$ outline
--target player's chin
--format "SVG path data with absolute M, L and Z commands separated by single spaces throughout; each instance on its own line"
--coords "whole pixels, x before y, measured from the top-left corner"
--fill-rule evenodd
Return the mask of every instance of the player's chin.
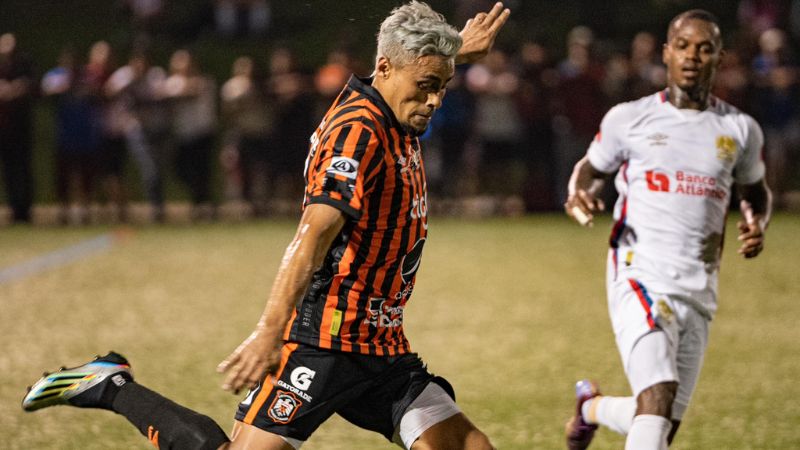
M 424 121 L 412 119 L 406 126 L 407 132 L 413 136 L 419 136 L 425 133 L 427 129 L 429 124 L 429 120 L 424 120 Z

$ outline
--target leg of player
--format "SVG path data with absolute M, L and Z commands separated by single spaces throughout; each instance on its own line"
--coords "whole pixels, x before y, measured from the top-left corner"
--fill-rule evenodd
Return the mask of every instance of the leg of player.
M 678 388 L 675 345 L 671 345 L 670 338 L 667 331 L 659 329 L 640 338 L 633 348 L 628 363 L 627 374 L 637 399 L 637 410 L 626 440 L 626 449 L 666 449 L 667 440 L 671 427 L 672 408 Z
M 459 413 L 445 420 L 434 425 L 426 430 L 411 446 L 412 450 L 462 449 L 467 450 L 492 450 L 494 449 L 487 436 L 478 429 L 468 419 L 463 413 Z
M 240 421 L 235 421 L 233 430 L 231 434 L 231 442 L 219 448 L 222 450 L 245 450 L 249 449 L 268 450 L 293 450 L 300 447 L 299 441 L 296 447 L 292 445 L 284 438 L 278 435 L 258 428 Z
M 590 445 L 598 425 L 602 425 L 618 433 L 626 435 L 632 425 L 637 406 L 634 397 L 613 397 L 601 395 L 599 389 L 595 383 L 589 380 L 580 380 L 576 385 L 576 412 L 566 425 L 566 433 L 567 449 L 572 450 L 584 450 Z
M 394 441 L 405 448 L 415 450 L 461 449 L 468 450 L 490 450 L 494 449 L 487 436 L 479 430 L 460 410 L 451 396 L 437 383 L 431 382 L 406 409 L 399 423 L 396 428 Z
M 210 418 L 188 409 L 133 381 L 129 363 L 122 355 L 112 352 L 107 355 L 75 368 L 63 368 L 57 372 L 46 374 L 30 388 L 22 403 L 23 409 L 29 412 L 55 405 L 66 405 L 85 408 L 95 408 L 113 411 L 125 417 L 149 440 L 159 448 L 181 450 L 216 450 L 228 443 L 228 438 L 219 426 Z

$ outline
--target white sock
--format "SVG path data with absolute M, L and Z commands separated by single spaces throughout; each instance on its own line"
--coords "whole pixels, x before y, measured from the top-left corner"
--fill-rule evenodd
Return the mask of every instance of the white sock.
M 625 450 L 666 450 L 668 446 L 667 443 L 667 438 L 672 426 L 671 422 L 666 418 L 655 415 L 643 414 L 645 415 L 637 415 L 634 419 L 626 440 Z
M 594 423 L 602 425 L 616 432 L 624 435 L 628 433 L 632 425 L 637 406 L 636 401 L 634 397 L 618 397 L 598 396 L 583 403 L 582 408 L 582 416 L 587 423 Z

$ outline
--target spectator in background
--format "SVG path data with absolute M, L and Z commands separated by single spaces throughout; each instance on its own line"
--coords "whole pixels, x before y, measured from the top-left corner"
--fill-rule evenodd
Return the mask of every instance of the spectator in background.
M 749 93 L 752 87 L 748 67 L 743 63 L 741 53 L 735 49 L 730 49 L 722 55 L 722 60 L 716 76 L 716 81 L 714 90 L 714 94 L 724 101 L 742 110 L 750 110 L 749 99 Z
M 309 140 L 308 130 L 313 129 L 316 125 L 313 121 L 315 101 L 313 95 L 313 88 L 308 76 L 298 69 L 294 55 L 289 49 L 280 47 L 275 49 L 270 57 L 270 72 L 268 82 L 268 101 L 272 102 L 275 113 L 272 137 L 269 141 L 269 150 L 268 163 L 271 167 L 270 172 L 271 198 L 293 201 L 301 197 L 303 189 L 302 176 L 304 162 L 308 152 Z
M 755 39 L 768 29 L 778 27 L 786 16 L 787 13 L 786 2 L 782 0 L 741 0 L 738 7 L 737 16 L 739 27 Z
M 143 51 L 136 49 L 126 65 L 116 70 L 111 76 L 105 86 L 106 94 L 116 103 L 114 113 L 115 128 L 120 129 L 124 134 L 126 144 L 138 167 L 146 195 L 151 206 L 151 219 L 159 223 L 165 220 L 163 182 L 163 169 L 166 158 L 166 141 L 169 131 L 169 112 L 163 102 L 163 85 L 166 75 L 163 69 L 151 65 L 148 57 Z
M 521 85 L 519 93 L 520 117 L 526 130 L 525 137 L 527 151 L 528 175 L 524 190 L 525 205 L 528 211 L 560 209 L 561 205 L 557 201 L 555 193 L 555 182 L 551 168 L 554 166 L 552 116 L 551 103 L 554 94 L 553 90 L 558 82 L 558 73 L 554 70 L 547 47 L 537 42 L 525 42 L 520 50 L 521 74 Z
M 139 39 L 144 36 L 150 36 L 155 33 L 161 31 L 161 20 L 164 15 L 164 0 L 123 0 L 123 8 L 129 12 L 131 16 L 131 24 Z
M 61 207 L 59 218 L 61 224 L 77 223 L 84 224 L 89 223 L 89 206 L 99 167 L 99 153 L 102 135 L 101 131 L 100 110 L 77 62 L 75 52 L 71 47 L 67 47 L 60 53 L 58 66 L 48 71 L 41 80 L 41 94 L 55 99 L 55 133 L 56 191 Z
M 193 55 L 187 50 L 179 50 L 172 54 L 170 62 L 170 75 L 165 81 L 163 87 L 163 96 L 170 100 L 172 123 L 172 135 L 176 149 L 175 168 L 178 177 L 189 189 L 193 206 L 192 213 L 192 220 L 205 220 L 212 219 L 215 213 L 211 197 L 212 160 L 217 122 L 216 103 L 216 85 L 212 78 L 200 72 Z
M 5 33 L 0 36 L 0 162 L 2 166 L 5 189 L 12 212 L 11 222 L 16 223 L 26 223 L 31 221 L 31 208 L 33 199 L 32 148 L 33 135 L 32 102 L 35 85 L 32 63 L 18 50 L 16 36 L 12 33 Z
M 752 106 L 754 114 L 761 123 L 764 129 L 765 138 L 764 159 L 767 166 L 767 181 L 772 188 L 775 203 L 778 208 L 784 206 L 784 195 L 790 186 L 791 179 L 795 174 L 795 161 L 800 145 L 800 95 L 798 91 L 797 68 L 789 47 L 786 32 L 773 28 L 763 32 L 758 40 L 760 52 L 753 58 L 752 67 L 755 87 Z
M 523 128 L 518 109 L 518 94 L 520 87 L 520 80 L 517 74 L 512 70 L 508 55 L 503 50 L 493 49 L 481 62 L 469 68 L 466 74 L 466 81 L 469 89 L 475 96 L 475 133 L 481 147 L 481 161 L 478 173 L 481 192 L 504 196 L 521 195 L 522 185 L 526 177 L 525 150 L 522 146 Z
M 665 67 L 661 61 L 661 53 L 657 38 L 652 33 L 646 32 L 639 32 L 634 37 L 631 43 L 630 60 L 630 65 L 632 81 L 628 100 L 637 99 L 649 94 L 666 86 L 666 71 Z
M 474 96 L 467 87 L 465 81 L 465 72 L 461 67 L 457 67 L 453 79 L 447 84 L 447 93 L 440 107 L 432 118 L 429 130 L 430 136 L 430 149 L 437 148 L 440 160 L 438 173 L 428 173 L 428 179 L 430 192 L 439 195 L 450 198 L 475 189 L 470 189 L 467 185 L 469 181 L 464 179 L 464 158 L 469 140 L 473 137 L 475 102 Z M 432 172 L 429 165 L 426 169 Z
M 119 222 L 127 222 L 127 192 L 124 181 L 124 172 L 127 155 L 125 143 L 123 136 L 113 124 L 112 104 L 105 95 L 105 86 L 113 71 L 111 46 L 105 41 L 98 41 L 93 44 L 89 50 L 88 61 L 81 74 L 85 88 L 99 114 L 94 117 L 100 127 L 100 140 L 98 177 L 112 205 L 111 220 Z
M 219 33 L 226 37 L 253 36 L 259 36 L 265 34 L 269 27 L 272 15 L 270 4 L 267 0 L 216 0 L 214 14 L 216 28 Z
M 559 75 L 558 95 L 554 97 L 555 114 L 553 121 L 555 136 L 555 147 L 556 163 L 554 169 L 559 204 L 563 204 L 567 197 L 566 187 L 574 164 L 580 159 L 596 132 L 606 108 L 606 99 L 602 92 L 603 68 L 595 62 L 592 53 L 594 38 L 592 30 L 584 26 L 577 26 L 570 31 L 567 38 L 567 56 L 557 67 Z
M 344 50 L 333 50 L 328 55 L 325 64 L 318 69 L 314 77 L 314 85 L 317 96 L 317 106 L 315 107 L 314 120 L 320 120 L 341 91 L 341 86 L 345 84 L 352 73 L 356 73 L 353 69 L 350 56 Z
M 249 57 L 239 57 L 233 62 L 232 77 L 223 84 L 221 91 L 222 116 L 224 125 L 223 146 L 221 160 L 224 172 L 226 198 L 230 199 L 243 197 L 251 204 L 256 215 L 265 215 L 267 207 L 268 159 L 269 138 L 273 131 L 274 114 L 270 104 L 266 101 L 263 82 L 256 77 L 254 61 Z

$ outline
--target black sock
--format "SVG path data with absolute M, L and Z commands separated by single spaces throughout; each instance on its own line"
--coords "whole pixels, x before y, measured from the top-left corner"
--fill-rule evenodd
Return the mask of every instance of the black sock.
M 113 401 L 112 410 L 128 419 L 145 436 L 162 450 L 217 450 L 219 446 L 229 441 L 222 429 L 210 418 L 182 406 L 135 382 L 128 382 L 119 388 Z
M 106 382 L 72 398 L 70 402 L 71 405 L 79 407 L 100 408 L 109 410 L 113 410 L 113 403 L 120 390 L 125 386 L 133 382 L 132 376 L 127 372 L 121 372 L 114 375 Z M 96 390 L 102 386 L 102 391 Z

